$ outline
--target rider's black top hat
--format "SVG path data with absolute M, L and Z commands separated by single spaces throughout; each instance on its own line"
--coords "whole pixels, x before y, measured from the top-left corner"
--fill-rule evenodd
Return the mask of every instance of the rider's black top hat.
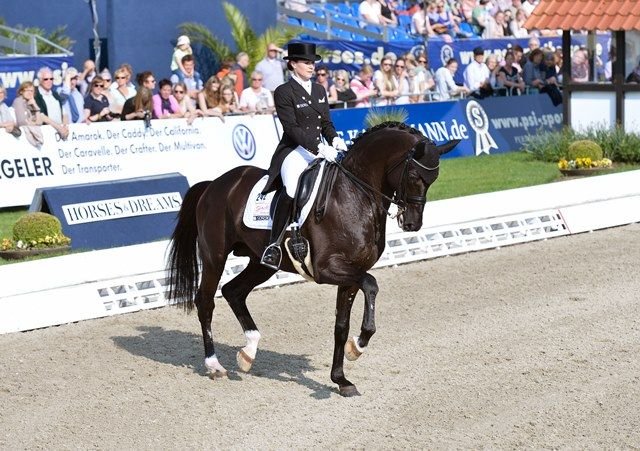
M 288 45 L 287 49 L 288 55 L 283 59 L 290 60 L 300 60 L 319 61 L 321 58 L 321 56 L 316 54 L 316 45 L 312 43 L 292 43 Z

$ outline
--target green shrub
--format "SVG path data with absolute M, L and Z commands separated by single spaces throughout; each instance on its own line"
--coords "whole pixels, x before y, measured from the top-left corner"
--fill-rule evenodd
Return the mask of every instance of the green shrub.
M 558 161 L 563 158 L 572 159 L 569 155 L 569 147 L 574 141 L 589 140 L 594 142 L 600 146 L 603 156 L 615 162 L 622 163 L 640 163 L 640 135 L 625 132 L 621 126 L 611 128 L 600 126 L 591 128 L 583 132 L 575 132 L 570 129 L 566 128 L 559 132 L 546 133 L 542 131 L 528 137 L 523 146 L 523 150 L 532 155 L 537 159 L 545 161 Z
M 556 162 L 567 156 L 569 145 L 576 140 L 576 135 L 574 131 L 569 128 L 565 128 L 559 132 L 546 133 L 541 130 L 536 134 L 527 136 L 522 149 L 526 152 L 532 155 L 539 160 L 552 162 Z
M 589 158 L 593 161 L 597 161 L 603 159 L 603 151 L 600 145 L 594 141 L 584 139 L 586 140 L 579 140 L 571 143 L 568 149 L 567 156 L 567 160 L 576 160 L 579 158 Z
M 61 223 L 55 216 L 41 212 L 35 212 L 26 214 L 17 220 L 13 227 L 13 238 L 16 242 L 21 241 L 28 243 L 33 241 L 38 242 L 46 237 L 50 237 L 58 235 L 62 235 Z
M 610 159 L 614 161 L 626 163 L 640 163 L 640 136 L 635 134 L 622 134 L 615 142 L 615 146 L 612 146 Z

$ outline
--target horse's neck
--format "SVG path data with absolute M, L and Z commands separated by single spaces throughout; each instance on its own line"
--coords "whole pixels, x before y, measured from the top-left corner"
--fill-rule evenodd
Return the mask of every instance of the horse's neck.
M 382 151 L 368 153 L 362 148 L 361 151 L 351 154 L 349 159 L 345 161 L 345 168 L 348 170 L 360 180 L 366 183 L 377 190 L 383 192 L 386 196 L 391 196 L 393 190 L 386 182 L 387 171 L 393 161 L 394 156 Z M 395 159 L 402 158 L 398 154 Z

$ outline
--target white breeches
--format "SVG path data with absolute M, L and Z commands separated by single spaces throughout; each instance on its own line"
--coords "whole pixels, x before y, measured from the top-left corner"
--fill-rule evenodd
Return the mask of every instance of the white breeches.
M 308 166 L 317 157 L 302 147 L 300 145 L 291 152 L 290 152 L 284 160 L 281 167 L 281 176 L 288 196 L 294 198 L 297 188 L 299 178 L 301 174 Z

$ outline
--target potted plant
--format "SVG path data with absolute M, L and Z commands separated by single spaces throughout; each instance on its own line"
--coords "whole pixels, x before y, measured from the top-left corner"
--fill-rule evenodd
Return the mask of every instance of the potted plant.
M 603 158 L 603 151 L 599 144 L 590 140 L 579 140 L 570 144 L 567 153 L 567 157 L 561 159 L 558 163 L 559 170 L 565 175 L 571 176 L 582 175 L 589 175 L 608 171 L 612 166 L 612 161 L 607 158 Z
M 43 212 L 29 213 L 19 218 L 13 226 L 13 234 L 12 238 L 3 238 L 0 242 L 0 257 L 7 259 L 21 259 L 29 256 L 56 253 L 61 253 L 67 251 L 70 247 L 71 239 L 62 233 L 60 221 L 54 216 Z

